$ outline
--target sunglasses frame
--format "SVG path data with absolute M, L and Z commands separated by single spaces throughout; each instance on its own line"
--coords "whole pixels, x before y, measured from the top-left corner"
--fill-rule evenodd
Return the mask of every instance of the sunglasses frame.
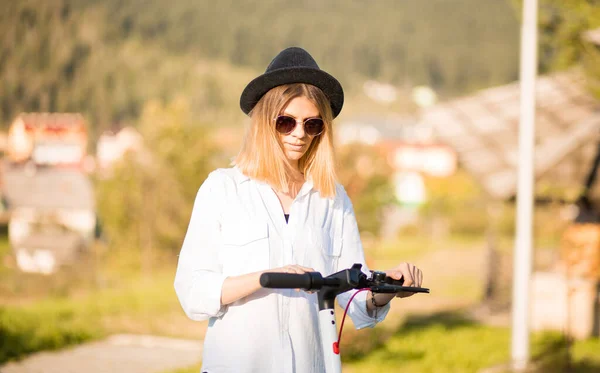
M 294 131 L 297 125 L 301 122 L 303 126 L 304 131 L 310 136 L 315 137 L 321 135 L 325 130 L 325 123 L 322 118 L 316 117 L 312 117 L 306 118 L 302 121 L 297 120 L 297 119 L 290 115 L 282 114 L 280 115 L 279 115 L 273 119 L 275 123 L 275 127 L 278 132 L 284 135 L 288 135 Z M 295 122 L 294 126 L 292 128 L 289 132 L 282 132 L 277 129 L 277 120 L 282 117 L 292 118 Z M 310 120 L 313 120 L 316 119 L 320 120 L 323 124 L 321 131 L 317 134 L 312 135 L 307 132 L 306 129 L 306 122 Z

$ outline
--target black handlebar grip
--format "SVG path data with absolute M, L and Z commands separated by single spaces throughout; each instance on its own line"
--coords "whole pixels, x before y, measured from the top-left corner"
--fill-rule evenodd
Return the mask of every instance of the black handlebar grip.
M 262 287 L 267 288 L 290 289 L 303 289 L 310 290 L 313 282 L 309 273 L 300 274 L 280 273 L 270 272 L 272 273 L 265 273 L 261 274 L 260 279 L 260 283 Z

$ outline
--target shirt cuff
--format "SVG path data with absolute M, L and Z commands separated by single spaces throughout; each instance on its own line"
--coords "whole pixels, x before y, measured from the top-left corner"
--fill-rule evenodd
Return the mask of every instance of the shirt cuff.
M 350 306 L 349 311 L 356 329 L 361 329 L 369 327 L 372 328 L 378 323 L 384 320 L 388 313 L 391 307 L 391 302 L 381 307 L 377 307 L 377 313 L 373 316 L 369 315 L 367 308 L 367 291 L 363 291 L 355 296 Z
M 192 288 L 189 294 L 189 306 L 187 312 L 190 318 L 197 321 L 202 321 L 212 317 L 220 317 L 226 313 L 227 306 L 221 306 L 221 294 L 224 280 L 227 276 L 221 273 L 206 271 L 197 271 L 194 275 Z

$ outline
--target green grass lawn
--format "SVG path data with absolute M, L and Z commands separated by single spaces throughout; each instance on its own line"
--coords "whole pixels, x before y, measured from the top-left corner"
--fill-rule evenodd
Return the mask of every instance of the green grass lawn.
M 427 316 L 411 316 L 395 331 L 380 331 L 385 328 L 381 325 L 374 329 L 359 332 L 356 341 L 344 344 L 342 350 L 344 373 L 358 373 L 372 371 L 383 373 L 475 373 L 484 368 L 506 365 L 510 357 L 510 329 L 501 327 L 492 327 L 479 324 L 465 317 L 459 312 L 442 312 Z M 556 333 L 536 333 L 531 337 L 532 372 L 547 373 L 565 372 L 568 364 L 573 368 L 572 372 L 591 373 L 600 371 L 600 339 L 591 339 L 574 343 L 571 347 L 571 360 L 567 359 L 567 345 L 562 336 Z M 198 364 L 187 368 L 164 373 L 198 373 L 202 365 Z
M 173 273 L 168 271 L 158 272 L 150 279 L 132 281 L 115 288 L 88 291 L 84 294 L 66 297 L 52 297 L 43 300 L 28 302 L 22 305 L 0 305 L 0 363 L 19 358 L 36 351 L 56 349 L 94 339 L 100 338 L 109 334 L 123 332 L 156 334 L 179 337 L 198 338 L 202 335 L 202 326 L 187 319 L 180 307 L 173 289 Z
M 374 366 L 379 372 L 440 373 L 459 373 L 477 372 L 484 368 L 506 364 L 510 357 L 510 329 L 503 327 L 492 327 L 479 324 L 455 312 L 442 312 L 427 316 L 412 316 L 386 339 L 367 351 L 346 355 L 344 359 L 344 372 L 363 372 Z M 548 373 L 561 372 L 568 363 L 566 343 L 559 333 L 537 333 L 532 335 L 531 346 L 533 371 Z M 590 339 L 583 341 L 578 341 L 571 346 L 571 358 L 570 362 L 574 372 L 588 373 L 600 371 L 600 339 Z
M 60 348 L 120 332 L 144 333 L 189 338 L 201 338 L 206 323 L 195 323 L 186 318 L 178 303 L 173 288 L 174 268 L 166 266 L 149 277 L 143 278 L 129 276 L 102 289 L 88 288 L 63 294 L 59 292 L 41 299 L 37 297 L 20 302 L 8 302 L 0 306 L 0 363 L 25 356 L 36 351 Z M 421 313 L 417 306 L 415 311 L 401 319 L 389 320 L 373 329 L 345 332 L 342 347 L 344 372 L 361 372 L 373 370 L 380 372 L 475 372 L 485 367 L 506 363 L 509 358 L 510 330 L 505 327 L 492 327 L 480 324 L 455 311 Z M 563 371 L 568 362 L 579 372 L 600 372 L 600 341 L 596 339 L 576 342 L 570 349 L 571 360 L 567 359 L 567 345 L 559 334 L 535 334 L 532 339 L 532 352 L 538 371 L 551 373 Z M 385 269 L 387 264 L 391 265 L 404 260 L 424 261 L 429 254 L 438 252 L 441 248 L 456 251 L 459 265 L 465 261 L 460 255 L 468 255 L 482 245 L 482 241 L 458 239 L 449 240 L 443 245 L 421 238 L 407 238 L 400 243 L 384 245 L 368 252 L 377 269 Z M 474 272 L 451 276 L 455 271 L 451 268 L 442 276 L 442 270 L 425 274 L 433 294 L 447 298 L 466 299 L 472 304 L 482 292 Z M 200 365 L 167 373 L 199 373 Z M 452 264 L 444 260 L 440 265 L 447 266 Z M 410 302 L 418 304 L 418 300 L 410 298 Z

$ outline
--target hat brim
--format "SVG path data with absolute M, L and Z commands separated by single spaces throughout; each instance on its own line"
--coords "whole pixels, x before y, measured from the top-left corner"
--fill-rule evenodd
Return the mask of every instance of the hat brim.
M 344 96 L 342 87 L 338 80 L 322 70 L 304 67 L 297 67 L 274 70 L 259 76 L 251 81 L 242 92 L 240 99 L 240 107 L 244 113 L 249 114 L 250 112 L 262 97 L 265 94 L 271 89 L 284 84 L 300 83 L 311 84 L 321 89 L 328 98 L 332 109 L 332 113 L 334 118 L 341 112 L 344 100 Z

